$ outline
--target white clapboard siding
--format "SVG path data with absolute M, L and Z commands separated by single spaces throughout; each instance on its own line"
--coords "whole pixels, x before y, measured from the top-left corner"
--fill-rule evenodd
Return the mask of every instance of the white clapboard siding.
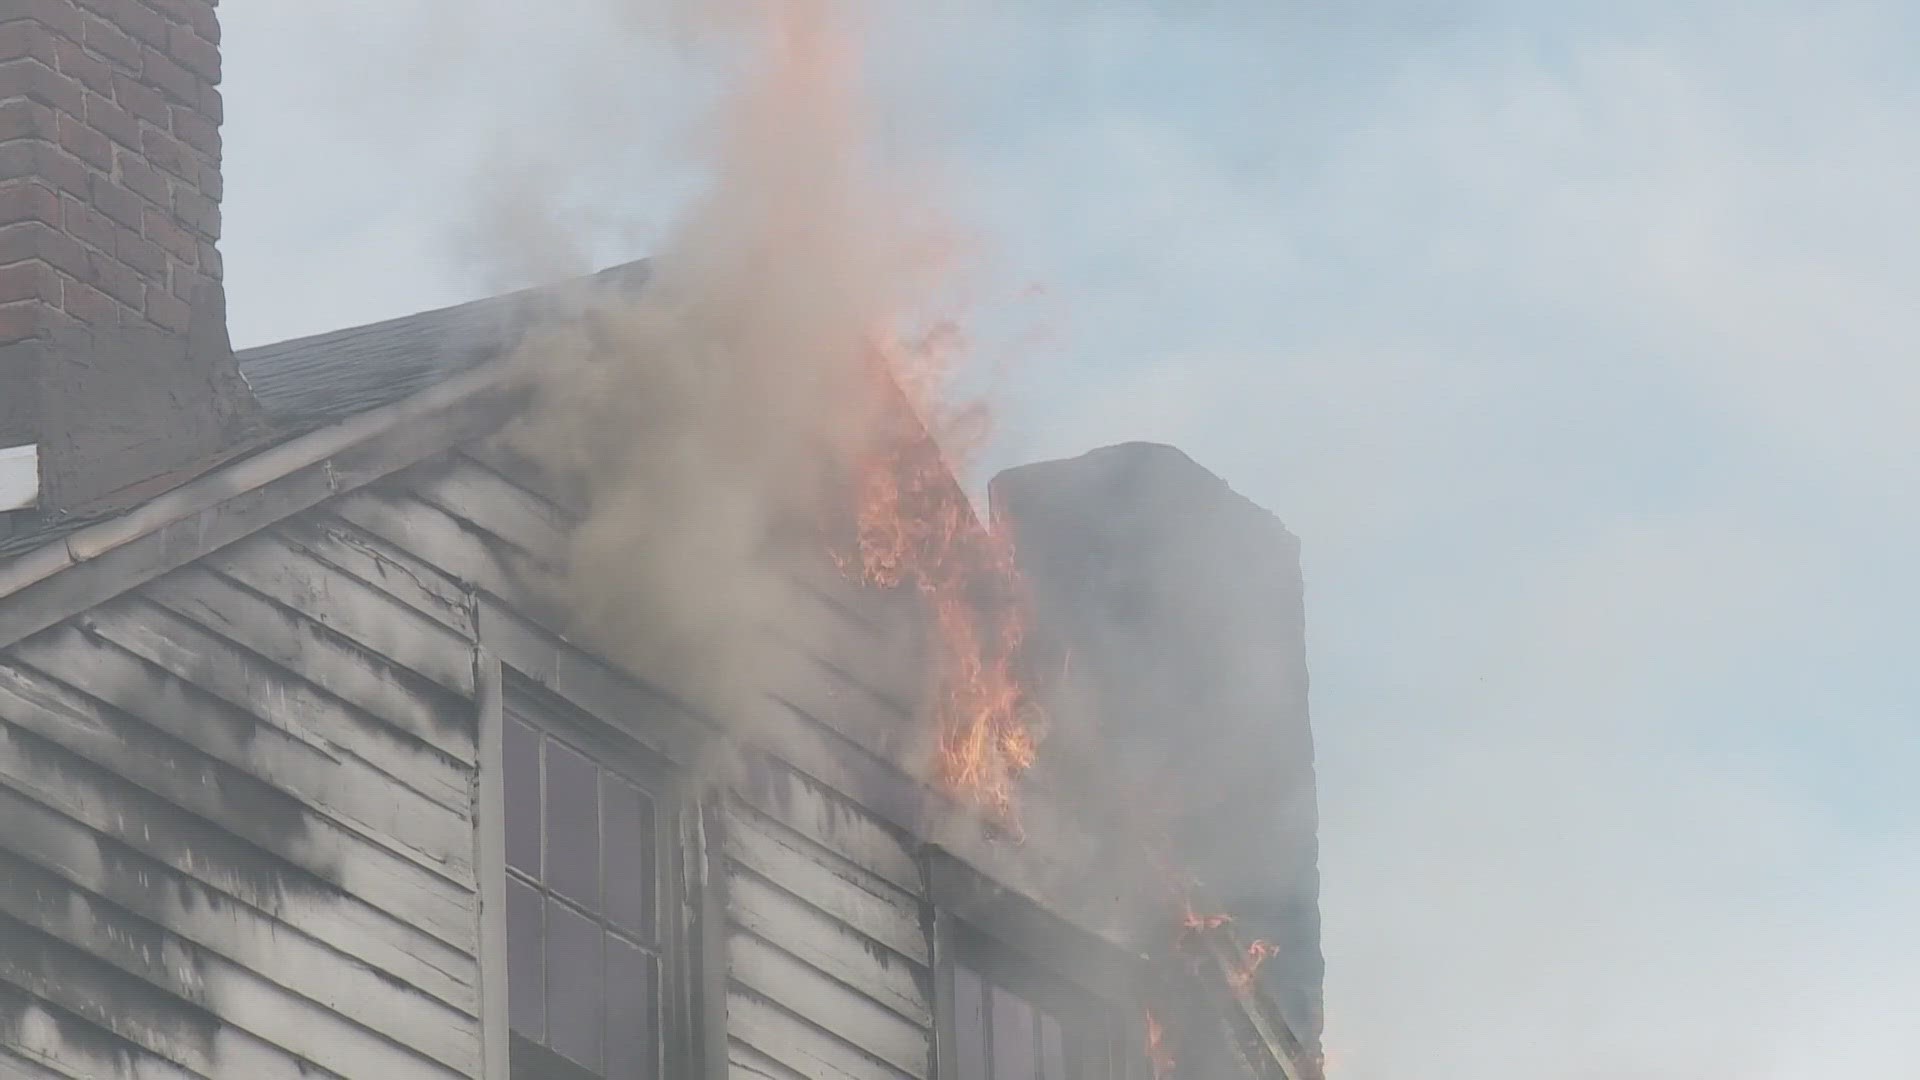
M 276 536 L 260 534 L 209 556 L 202 564 L 365 647 L 461 695 L 472 697 L 475 687 L 470 643 L 456 632 L 360 580 L 307 556 Z
M 331 1010 L 317 1008 L 245 966 L 162 929 L 131 922 L 111 904 L 18 857 L 0 854 L 0 913 L 111 965 L 159 991 L 209 1010 L 240 1031 L 344 1076 L 444 1078 L 470 1072 L 478 1063 L 477 1046 L 469 1039 L 436 1039 L 436 1049 L 449 1060 L 439 1065 L 426 1061 L 413 1049 L 405 1049 Z
M 752 992 L 742 991 L 728 994 L 728 1030 L 732 1039 L 812 1080 L 908 1080 L 926 1075 L 924 1069 L 913 1071 L 896 1068 L 872 1056 L 805 1019 Z
M 0 784 L 225 895 L 225 903 L 245 903 L 404 983 L 470 1013 L 477 1012 L 476 969 L 472 957 L 361 901 L 337 886 L 257 848 L 236 833 L 226 831 L 33 734 L 0 723 Z
M 430 563 L 465 584 L 509 600 L 523 597 L 532 565 L 515 559 L 512 550 L 427 502 L 401 491 L 364 491 L 342 498 L 331 509 L 342 519 Z
M 378 908 L 470 954 L 477 944 L 472 888 L 442 877 L 316 812 L 258 778 L 163 736 L 158 730 L 98 707 L 33 675 L 17 662 L 0 664 L 0 717 L 101 767 L 314 873 Z
M 566 552 L 568 520 L 557 507 L 470 459 L 456 455 L 444 463 L 437 463 L 409 478 L 409 489 L 421 500 L 508 543 L 537 560 L 556 565 Z
M 187 567 L 144 586 L 141 595 L 177 615 L 236 642 L 470 769 L 476 761 L 471 703 L 310 618 L 222 576 L 198 567 Z
M 18 645 L 13 655 L 62 682 L 293 795 L 315 810 L 433 869 L 471 877 L 471 835 L 464 795 L 467 774 L 437 755 L 421 752 L 368 723 L 349 708 L 235 647 L 155 609 L 114 604 L 85 617 L 86 634 L 75 627 L 57 627 Z
M 759 814 L 738 805 L 729 812 L 725 832 L 725 853 L 734 864 L 798 897 L 844 925 L 857 928 L 864 936 L 924 967 L 929 961 L 927 940 L 917 897 Z
M 932 1003 L 927 990 L 926 969 L 878 945 L 855 924 L 843 923 L 811 906 L 805 899 L 774 886 L 757 876 L 737 869 L 728 884 L 729 916 L 735 926 L 761 940 L 772 942 L 800 962 L 924 1030 L 932 1027 Z
M 920 867 L 906 841 L 854 802 L 799 770 L 776 765 L 756 770 L 737 787 L 739 795 L 749 806 L 798 834 L 901 889 L 917 894 L 923 891 Z
M 129 1080 L 199 1080 L 203 1078 L 133 1044 L 102 1037 L 70 1038 L 71 1022 L 28 993 L 0 981 L 0 1014 L 11 1018 L 0 1032 L 0 1042 L 7 1062 L 29 1080 L 57 1077 L 61 1080 L 98 1080 L 105 1077 Z
M 323 509 L 242 540 L 0 652 L 0 916 L 0 1077 L 72 1077 L 449 1080 L 483 1075 L 472 795 L 478 758 L 474 602 L 461 579 Z
M 805 1074 L 761 1052 L 750 1045 L 737 1039 L 731 1039 L 728 1046 L 729 1080 L 813 1080 Z
M 291 547 L 375 587 L 464 636 L 473 636 L 474 630 L 470 598 L 464 586 L 437 567 L 333 515 L 315 513 L 282 524 L 273 532 Z
M 761 803 L 731 806 L 724 821 L 729 971 L 729 1033 L 736 1042 L 800 1075 L 858 1078 L 927 1076 L 934 1018 L 926 934 L 920 912 L 921 875 L 903 844 L 863 810 L 811 780 L 771 765 L 756 785 Z
M 69 883 L 235 963 L 249 965 L 262 978 L 402 1044 L 416 1047 L 440 1060 L 459 1061 L 473 1052 L 475 1017 L 322 942 L 301 926 L 284 922 L 118 843 L 12 790 L 0 786 L 0 819 L 9 823 L 8 849 Z

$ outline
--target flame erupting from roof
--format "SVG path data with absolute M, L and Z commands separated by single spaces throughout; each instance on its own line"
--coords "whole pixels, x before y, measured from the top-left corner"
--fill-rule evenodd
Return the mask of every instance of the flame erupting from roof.
M 1229 976 L 1229 985 L 1237 991 L 1244 991 L 1252 986 L 1262 965 L 1279 954 L 1278 946 L 1264 939 L 1255 939 L 1246 946 L 1245 959 L 1240 967 Z
M 1247 990 L 1252 987 L 1261 967 L 1279 954 L 1279 947 L 1266 939 L 1255 939 L 1243 948 L 1235 947 L 1244 957 L 1227 975 L 1228 985 L 1237 992 Z M 1233 916 L 1223 913 L 1200 914 L 1196 912 L 1189 901 L 1183 899 L 1181 922 L 1177 937 L 1177 946 L 1183 949 L 1196 944 L 1201 936 L 1223 930 L 1234 922 Z
M 956 479 L 934 434 L 945 435 L 948 451 L 964 453 L 978 446 L 985 413 L 977 407 L 946 408 L 941 396 L 964 343 L 955 324 L 944 320 L 919 337 L 877 336 L 869 353 L 875 387 L 884 404 L 880 414 L 900 418 L 899 425 L 884 431 L 853 462 L 857 552 L 838 556 L 842 570 L 880 588 L 914 588 L 928 607 L 936 652 L 933 706 L 937 737 L 934 775 L 951 793 L 995 815 L 997 823 L 1018 832 L 1014 784 L 1035 761 L 1037 707 L 1016 666 L 1026 631 L 1024 592 L 1008 531 L 1000 521 L 981 521 Z

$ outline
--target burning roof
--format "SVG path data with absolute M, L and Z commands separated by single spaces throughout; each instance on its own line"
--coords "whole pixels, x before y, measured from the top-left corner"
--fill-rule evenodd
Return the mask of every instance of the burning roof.
M 1206 1005 L 1198 1019 L 1173 1009 L 1161 1017 L 1169 1046 L 1204 1045 L 1212 1028 L 1231 1036 L 1234 1057 L 1255 1076 L 1311 1077 L 1317 1065 L 1319 960 L 1312 880 L 1311 747 L 1305 732 L 1304 667 L 1298 656 L 1298 569 L 1290 536 L 1210 475 L 1168 448 L 1122 447 L 1003 474 L 993 485 L 994 513 L 982 522 L 928 432 L 922 410 L 879 355 L 870 372 L 892 418 L 846 476 L 852 529 L 830 547 L 861 586 L 917 596 L 936 646 L 927 719 L 936 728 L 935 759 L 919 772 L 1001 827 L 1002 844 L 1050 859 L 1063 819 L 1105 846 L 1057 862 L 1057 877 L 1033 884 L 1064 910 L 1118 884 L 1138 891 L 1119 937 L 1159 949 L 1171 980 L 1198 979 Z M 333 448 L 356 418 L 409 407 L 449 380 L 479 394 L 487 364 L 509 353 L 529 327 L 580 310 L 582 296 L 627 293 L 645 271 L 626 266 L 591 280 L 241 353 L 240 368 L 286 442 L 238 464 L 251 477 L 268 477 L 270 464 L 315 437 Z M 1173 870 L 1190 871 L 1235 919 L 1186 930 L 1163 890 Z M 218 471 L 206 478 L 216 501 L 243 492 Z M 1265 677 L 1242 655 L 1251 640 L 1279 672 Z M 1207 570 L 1223 564 L 1240 572 L 1227 584 Z M 496 407 L 519 399 L 487 391 Z

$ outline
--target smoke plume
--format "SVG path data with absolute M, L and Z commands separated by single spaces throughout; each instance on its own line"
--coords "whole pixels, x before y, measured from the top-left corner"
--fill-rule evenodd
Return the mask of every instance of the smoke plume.
M 670 34 L 705 58 L 731 60 L 733 75 L 698 143 L 710 181 L 650 264 L 645 289 L 584 295 L 585 317 L 562 320 L 525 343 L 522 358 L 535 386 L 535 405 L 510 436 L 569 487 L 587 513 L 574 535 L 561 589 L 580 630 L 625 664 L 723 716 L 751 715 L 746 674 L 763 661 L 760 628 L 793 620 L 776 539 L 824 520 L 839 467 L 872 431 L 875 412 L 867 349 L 914 306 L 910 290 L 927 277 L 912 257 L 900 194 L 879 170 L 860 92 L 860 23 L 850 5 L 834 0 L 705 6 L 665 0 L 620 6 L 621 25 L 648 34 Z M 565 249 L 565 229 L 535 203 L 524 201 L 513 235 L 563 236 L 523 247 L 537 255 Z

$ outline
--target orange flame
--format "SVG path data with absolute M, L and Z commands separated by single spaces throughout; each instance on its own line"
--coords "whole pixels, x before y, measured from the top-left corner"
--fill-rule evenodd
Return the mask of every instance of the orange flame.
M 982 420 L 979 410 L 942 411 L 936 395 L 962 339 L 951 323 L 941 323 L 918 341 L 879 340 L 871 354 L 880 399 L 894 406 L 881 412 L 912 419 L 914 429 L 890 431 L 854 460 L 857 558 L 839 557 L 842 570 L 880 588 L 912 587 L 927 600 L 937 649 L 934 718 L 938 735 L 935 774 L 943 785 L 966 800 L 994 811 L 1002 823 L 1018 830 L 1014 806 L 1014 783 L 1035 761 L 1036 741 L 1030 722 L 1036 709 L 1015 668 L 1025 633 L 1024 591 L 1007 531 L 998 521 L 980 522 L 927 426 L 930 416 L 965 450 L 978 440 Z
M 1164 1045 L 1165 1030 L 1150 1010 L 1145 1010 L 1145 1051 L 1152 1068 L 1155 1080 L 1162 1080 L 1171 1075 L 1176 1063 L 1171 1051 Z
M 1251 987 L 1262 965 L 1279 954 L 1279 947 L 1263 939 L 1256 939 L 1246 947 L 1246 958 L 1240 967 L 1229 975 L 1229 984 L 1235 991 L 1243 991 Z
M 1251 987 L 1260 969 L 1266 962 L 1279 954 L 1279 947 L 1266 939 L 1256 939 L 1244 948 L 1245 959 L 1228 976 L 1229 985 L 1236 991 L 1243 991 Z M 1223 913 L 1199 914 L 1193 907 L 1190 899 L 1179 890 L 1182 910 L 1178 935 L 1179 942 L 1183 945 L 1192 937 L 1221 929 L 1234 921 L 1231 915 Z
M 1211 931 L 1218 929 L 1232 922 L 1232 916 L 1222 913 L 1202 915 L 1196 913 L 1189 902 L 1183 901 L 1182 935 Z

